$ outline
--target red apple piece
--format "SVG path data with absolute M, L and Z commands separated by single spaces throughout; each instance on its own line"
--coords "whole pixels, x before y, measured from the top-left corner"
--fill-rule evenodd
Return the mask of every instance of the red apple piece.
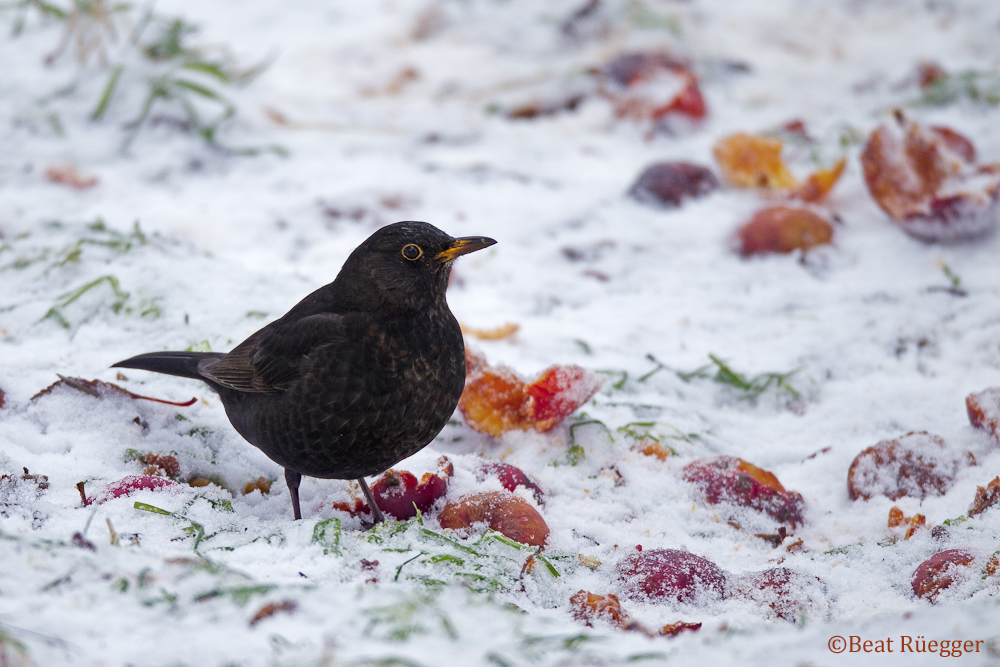
M 702 459 L 687 465 L 683 471 L 683 479 L 696 485 L 702 492 L 708 504 L 726 502 L 760 511 L 783 523 L 787 523 L 794 528 L 802 524 L 803 497 L 798 493 L 787 491 L 773 474 L 739 458 L 727 456 L 722 456 L 711 459 Z
M 727 580 L 725 572 L 710 561 L 690 553 L 673 549 L 654 549 L 631 554 L 617 564 L 617 577 L 622 594 L 636 600 L 692 602 L 704 598 L 720 599 L 727 596 Z
M 920 564 L 913 574 L 911 584 L 914 593 L 919 597 L 933 601 L 942 592 L 971 574 L 968 566 L 974 562 L 975 558 L 971 553 L 963 549 L 952 549 L 935 554 Z
M 848 470 L 848 489 L 851 500 L 863 499 L 867 500 L 877 495 L 883 495 L 893 500 L 906 496 L 923 499 L 930 495 L 943 495 L 951 486 L 959 468 L 972 455 L 948 451 L 944 440 L 938 436 L 924 432 L 912 432 L 895 439 L 882 441 L 858 454 Z

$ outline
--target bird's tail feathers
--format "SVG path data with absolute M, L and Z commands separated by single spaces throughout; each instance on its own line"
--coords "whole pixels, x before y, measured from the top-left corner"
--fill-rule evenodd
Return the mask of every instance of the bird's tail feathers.
M 167 351 L 142 354 L 116 363 L 112 367 L 139 369 L 187 378 L 204 379 L 198 372 L 199 362 L 206 359 L 218 359 L 224 356 L 224 353 L 212 352 L 194 352 Z

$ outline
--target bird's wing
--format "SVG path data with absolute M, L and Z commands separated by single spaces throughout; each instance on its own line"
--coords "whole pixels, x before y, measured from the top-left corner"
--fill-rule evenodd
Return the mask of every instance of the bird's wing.
M 276 393 L 286 390 L 294 381 L 302 376 L 311 354 L 321 347 L 336 346 L 346 341 L 343 316 L 334 314 L 318 314 L 288 322 L 279 320 L 255 333 L 221 359 L 204 361 L 199 364 L 199 373 L 207 379 L 234 390 L 253 393 Z

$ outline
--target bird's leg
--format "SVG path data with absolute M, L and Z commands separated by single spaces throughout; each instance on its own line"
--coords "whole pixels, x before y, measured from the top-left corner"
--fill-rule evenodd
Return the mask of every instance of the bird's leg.
M 384 521 L 385 517 L 377 505 L 375 501 L 374 497 L 364 479 L 365 478 L 358 478 L 357 480 L 366 499 L 366 501 L 372 513 L 373 519 L 373 523 L 376 524 Z
M 296 520 L 301 520 L 301 514 L 298 489 L 300 484 L 301 474 L 285 467 L 285 478 L 290 494 L 292 503 L 294 518 Z

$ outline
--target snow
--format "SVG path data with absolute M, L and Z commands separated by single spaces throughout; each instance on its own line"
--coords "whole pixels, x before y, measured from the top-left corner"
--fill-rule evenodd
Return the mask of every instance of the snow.
M 124 146 L 152 77 L 167 67 L 142 56 L 126 37 L 143 16 L 138 7 L 116 16 L 117 38 L 80 65 L 74 40 L 50 63 L 67 25 L 30 9 L 0 8 L 0 387 L 0 473 L 20 480 L 0 484 L 0 653 L 11 665 L 404 665 L 835 664 L 877 659 L 879 664 L 924 664 L 939 656 L 900 652 L 900 637 L 984 641 L 964 665 L 1000 662 L 1000 599 L 997 580 L 972 579 L 930 603 L 913 596 L 910 578 L 920 563 L 943 549 L 965 548 L 982 562 L 1000 548 L 1000 508 L 950 527 L 945 541 L 925 530 L 889 545 L 886 519 L 893 504 L 937 527 L 966 513 L 977 489 L 1000 473 L 998 443 L 967 423 L 964 396 L 1000 385 L 1000 234 L 948 246 L 911 239 L 875 205 L 862 183 L 858 142 L 901 105 L 916 122 L 946 125 L 974 139 L 981 163 L 1000 161 L 998 108 L 962 100 L 943 106 L 917 106 L 916 66 L 933 59 L 952 72 L 1000 68 L 1000 6 L 986 0 L 949 1 L 602 2 L 568 34 L 560 26 L 583 2 L 514 0 L 243 3 L 157 3 L 154 13 L 198 25 L 192 43 L 266 70 L 244 87 L 220 86 L 238 113 L 218 129 L 218 143 L 230 149 L 263 149 L 257 156 L 227 153 L 160 117 Z M 543 505 L 524 487 L 517 493 L 540 511 L 552 531 L 544 555 L 561 575 L 521 568 L 533 551 L 487 537 L 445 541 L 433 515 L 372 531 L 331 505 L 357 495 L 353 482 L 303 479 L 303 521 L 294 522 L 280 468 L 232 431 L 218 398 L 197 382 L 130 370 L 120 379 L 110 364 L 137 353 L 166 349 L 229 349 L 335 275 L 350 251 L 382 223 L 425 219 L 455 236 L 486 235 L 499 244 L 460 260 L 448 301 L 461 323 L 481 330 L 516 322 L 515 337 L 469 343 L 490 361 L 530 378 L 554 364 L 579 365 L 609 377 L 593 400 L 550 433 L 512 432 L 495 441 L 454 420 L 431 446 L 396 467 L 421 475 L 446 454 L 456 466 L 448 497 L 501 489 L 495 478 L 476 479 L 483 456 L 519 466 L 546 492 Z M 728 133 L 767 131 L 799 117 L 819 144 L 785 147 L 789 167 L 799 178 L 847 152 L 848 170 L 819 212 L 838 217 L 833 245 L 800 255 L 741 258 L 733 251 L 734 230 L 767 202 L 754 192 L 724 189 L 669 210 L 645 206 L 624 194 L 648 164 L 676 159 L 713 168 L 711 145 Z M 779 566 L 823 580 L 829 607 L 795 626 L 742 596 L 697 604 L 623 601 L 623 610 L 649 629 L 684 620 L 704 626 L 671 639 L 575 622 L 568 600 L 576 591 L 615 592 L 617 564 L 637 547 L 691 551 L 738 579 Z M 641 48 L 665 48 L 691 59 L 709 108 L 703 124 L 649 137 L 647 124 L 615 118 L 609 101 L 589 96 L 577 109 L 531 120 L 506 120 L 502 110 L 536 100 L 562 100 L 593 90 L 589 69 Z M 848 500 L 847 468 L 862 449 L 913 431 L 928 431 L 974 459 L 942 497 Z M 775 521 L 755 511 L 704 504 L 680 473 L 693 459 L 734 455 L 770 471 L 805 499 L 805 524 L 777 548 L 753 534 L 775 532 Z M 184 480 L 206 476 L 210 486 L 148 491 L 83 507 L 76 484 L 93 491 L 142 470 L 129 451 L 174 454 Z M 715 381 L 711 353 L 745 376 L 786 372 L 797 396 L 774 386 L 752 401 Z M 59 375 L 112 382 L 136 394 L 196 404 L 182 407 L 61 388 L 32 400 Z M 828 639 L 895 639 L 891 655 L 833 654 Z M 657 437 L 680 454 L 662 461 L 637 452 L 628 430 Z M 83 190 L 52 182 L 44 172 L 69 165 L 99 183 Z M 124 65 L 120 88 L 99 121 L 90 120 L 114 65 Z M 242 490 L 261 475 L 274 482 L 268 495 Z M 288 601 L 284 610 L 250 625 L 260 608 Z M 49 477 L 47 490 L 21 479 L 24 470 Z M 571 441 L 586 453 L 575 467 L 565 457 Z M 961 278 L 957 296 L 942 268 Z M 165 104 L 151 116 L 180 112 Z

